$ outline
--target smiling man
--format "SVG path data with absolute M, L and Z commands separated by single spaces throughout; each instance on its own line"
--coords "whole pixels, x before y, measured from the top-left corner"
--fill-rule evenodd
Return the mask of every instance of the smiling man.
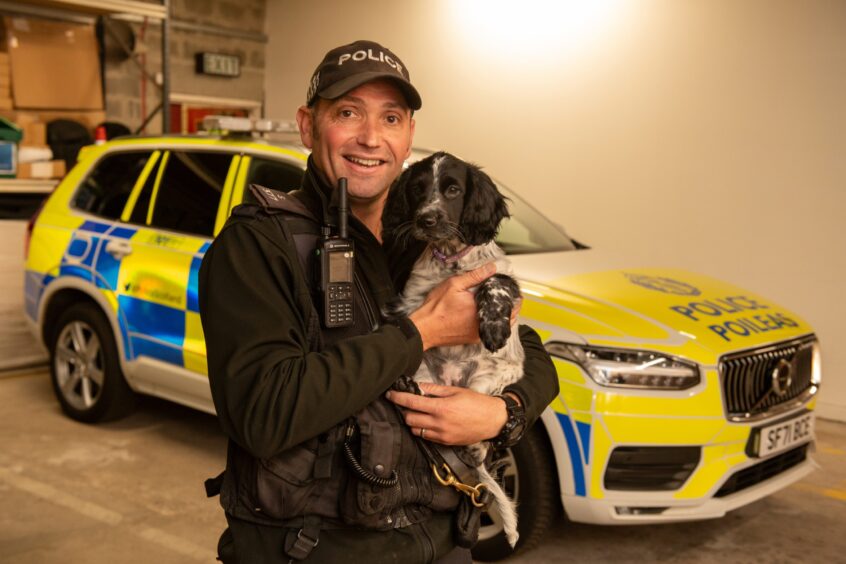
M 229 526 L 220 540 L 219 551 L 222 562 L 443 562 L 468 563 L 480 515 L 460 492 L 436 482 L 421 437 L 446 445 L 465 445 L 493 438 L 506 445 L 516 441 L 514 418 L 533 421 L 558 391 L 554 369 L 535 332 L 521 327 L 527 377 L 507 390 L 510 399 L 481 395 L 463 388 L 427 386 L 427 397 L 387 391 L 401 375 L 414 375 L 426 348 L 479 341 L 475 301 L 469 289 L 494 272 L 490 265 L 441 284 L 419 310 L 398 322 L 386 323 L 379 314 L 395 293 L 387 252 L 381 241 L 381 216 L 387 192 L 409 155 L 414 132 L 413 111 L 421 108 L 421 99 L 399 57 L 377 43 L 360 41 L 329 51 L 313 75 L 305 104 L 296 112 L 302 141 L 312 151 L 301 189 L 289 196 L 272 193 L 264 205 L 239 205 L 207 253 L 200 272 L 200 307 L 208 354 L 209 381 L 219 420 L 230 439 L 225 474 L 217 484 Z M 298 233 L 337 232 L 337 185 L 340 178 L 347 178 L 351 213 L 348 234 L 354 246 L 353 314 L 349 326 L 328 329 L 314 298 L 320 284 L 311 271 L 311 248 L 298 250 Z M 296 201 L 293 209 L 267 202 Z
M 356 87 L 334 100 L 318 99 L 310 106 L 300 107 L 297 116 L 303 142 L 312 151 L 315 168 L 328 185 L 337 186 L 339 178 L 347 177 L 352 214 L 361 220 L 375 236 L 380 237 L 380 219 L 387 189 L 402 170 L 402 164 L 410 155 L 415 122 L 402 93 L 393 80 L 378 78 Z

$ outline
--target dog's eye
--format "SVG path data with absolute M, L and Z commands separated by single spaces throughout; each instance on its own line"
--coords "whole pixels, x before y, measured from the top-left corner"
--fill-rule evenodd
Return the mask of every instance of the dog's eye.
M 461 188 L 453 183 L 447 187 L 444 193 L 446 197 L 455 197 L 461 194 Z

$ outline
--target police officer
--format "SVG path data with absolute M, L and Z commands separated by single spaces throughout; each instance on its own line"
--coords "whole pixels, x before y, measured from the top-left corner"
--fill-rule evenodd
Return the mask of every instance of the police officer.
M 348 178 L 351 238 L 355 245 L 355 323 L 350 327 L 326 330 L 316 313 L 314 283 L 297 248 L 291 213 L 266 205 L 240 205 L 206 254 L 200 273 L 200 302 L 212 394 L 220 423 L 230 439 L 220 493 L 228 524 L 218 547 L 223 562 L 470 562 L 466 522 L 458 522 L 463 494 L 436 482 L 418 437 L 444 445 L 465 445 L 491 439 L 511 445 L 558 392 L 555 371 L 537 335 L 525 326 L 519 329 L 526 353 L 526 377 L 506 390 L 505 397 L 489 397 L 466 389 L 426 385 L 424 397 L 388 390 L 400 375 L 414 375 L 426 348 L 479 341 L 475 301 L 468 290 L 495 272 L 492 264 L 439 285 L 419 311 L 394 323 L 384 323 L 378 312 L 396 292 L 391 274 L 409 265 L 390 265 L 381 240 L 381 215 L 387 192 L 410 154 L 415 124 L 412 113 L 423 105 L 400 58 L 376 42 L 358 41 L 329 51 L 315 72 L 297 119 L 303 144 L 312 151 L 296 201 L 316 223 L 332 224 L 336 216 L 338 179 Z

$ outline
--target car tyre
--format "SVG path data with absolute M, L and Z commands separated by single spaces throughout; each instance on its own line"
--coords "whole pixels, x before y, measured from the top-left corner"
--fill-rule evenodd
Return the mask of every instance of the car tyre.
M 518 529 L 520 537 L 514 551 L 508 543 L 495 509 L 489 514 L 483 513 L 479 541 L 472 550 L 473 560 L 496 561 L 536 547 L 558 514 L 560 505 L 554 458 L 542 424 L 538 423 L 529 429 L 519 444 L 503 452 L 503 456 L 510 459 L 511 466 L 504 469 L 502 482 L 505 490 L 518 504 Z
M 73 419 L 88 423 L 118 419 L 132 412 L 135 402 L 135 395 L 126 382 L 121 369 L 117 349 L 110 325 L 101 311 L 93 304 L 81 303 L 69 307 L 59 317 L 49 345 L 51 378 L 54 392 L 64 412 Z

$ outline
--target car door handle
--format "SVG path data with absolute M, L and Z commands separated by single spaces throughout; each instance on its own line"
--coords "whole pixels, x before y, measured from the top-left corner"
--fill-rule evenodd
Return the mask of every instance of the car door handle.
M 129 241 L 117 239 L 112 239 L 107 244 L 105 248 L 106 252 L 113 256 L 115 260 L 119 260 L 132 253 L 132 246 Z

